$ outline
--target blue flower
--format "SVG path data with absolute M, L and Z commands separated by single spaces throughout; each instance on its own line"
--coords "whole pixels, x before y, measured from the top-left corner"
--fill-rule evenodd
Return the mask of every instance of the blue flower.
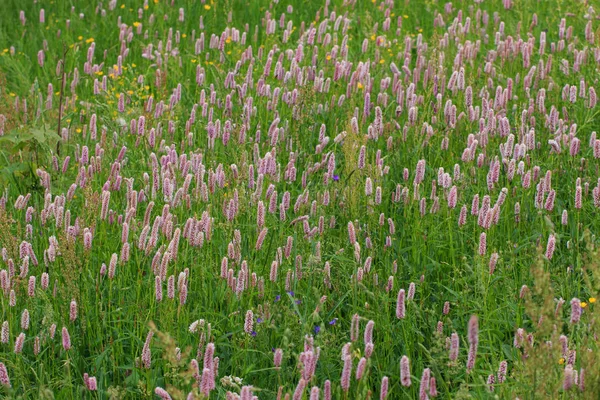
M 319 333 L 321 329 L 320 326 L 318 326 L 318 325 L 314 327 L 314 331 L 316 335 L 317 334 Z
M 333 180 L 335 181 L 339 181 L 340 178 L 339 175 L 333 175 Z
M 296 300 L 296 304 L 299 304 L 297 305 L 301 304 L 301 300 Z
M 329 322 L 329 325 L 335 325 L 337 321 L 337 318 L 335 318 Z
M 262 318 L 258 317 L 260 318 L 257 318 L 257 323 L 262 323 L 263 322 Z
M 295 292 L 291 291 L 286 292 L 291 296 L 294 297 L 294 293 Z
M 278 302 L 281 298 L 281 296 L 280 295 L 276 295 L 275 300 L 275 302 Z
M 253 337 L 257 336 L 257 332 L 256 331 L 252 331 L 251 334 Z

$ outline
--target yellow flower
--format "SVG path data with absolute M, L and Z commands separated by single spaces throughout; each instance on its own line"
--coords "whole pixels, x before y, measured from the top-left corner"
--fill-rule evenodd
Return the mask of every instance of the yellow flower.
M 137 27 L 141 25 L 141 23 L 137 21 L 133 23 L 133 26 L 137 28 Z
M 94 38 L 89 38 L 86 40 L 86 44 L 87 42 L 88 44 L 94 42 Z
M 15 97 L 16 95 L 16 94 L 12 92 L 8 94 L 12 97 Z
M 363 87 L 362 83 L 359 82 L 357 85 L 358 89 L 363 89 Z
M 592 304 L 596 302 L 596 298 L 594 297 L 590 297 L 588 300 L 590 304 Z
M 147 5 L 145 5 L 144 8 L 144 10 L 148 10 L 149 6 Z
M 185 33 L 181 35 L 183 37 L 181 38 L 186 38 L 187 37 L 187 33 L 186 35 Z
M 83 38 L 83 36 L 78 36 L 78 40 L 82 40 Z
M 131 65 L 132 68 L 136 68 L 137 65 L 134 63 L 132 64 Z
M 405 19 L 408 19 L 409 17 L 409 16 L 405 14 L 404 16 L 403 14 L 403 18 Z
M 7 53 L 9 50 L 10 49 L 6 48 L 3 50 L 3 53 Z
M 209 5 L 205 5 L 204 8 L 206 10 L 210 10 L 211 6 Z
M 564 358 L 560 358 L 558 362 L 560 363 L 558 364 L 562 364 L 560 365 L 564 364 L 565 360 Z
M 97 71 L 95 74 L 99 76 L 102 76 L 103 75 L 103 71 Z
M 77 128 L 76 131 L 77 133 L 81 133 L 82 131 L 82 129 L 81 128 Z
M 371 35 L 370 39 L 374 41 L 376 37 L 376 35 L 372 34 L 374 35 Z
M 127 93 L 129 95 L 133 95 L 133 91 L 132 90 L 128 90 Z
M 232 40 L 231 37 L 229 37 L 224 41 L 228 44 L 231 43 Z
M 581 302 L 581 308 L 586 308 L 587 307 L 587 303 L 585 302 Z
M 331 55 L 327 55 L 326 58 L 326 60 L 329 60 L 327 61 L 331 60 Z
M 124 3 L 123 6 L 122 4 L 120 8 L 122 9 L 126 8 L 125 7 Z
M 380 64 L 384 64 L 385 62 L 384 58 L 383 60 L 382 58 L 379 62 Z

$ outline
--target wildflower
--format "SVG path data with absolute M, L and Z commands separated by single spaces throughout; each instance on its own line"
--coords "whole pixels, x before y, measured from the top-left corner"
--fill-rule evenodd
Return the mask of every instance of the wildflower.
M 350 220 L 348 223 L 348 233 L 350 242 L 353 246 L 356 242 L 356 235 L 354 226 L 352 222 Z
M 172 400 L 172 398 L 166 390 L 160 387 L 156 387 L 155 390 L 155 394 L 161 398 L 163 400 Z
M 410 370 L 409 361 L 408 357 L 405 355 L 401 357 L 400 368 L 400 379 L 402 386 L 406 387 L 410 387 L 411 385 L 411 381 Z
M 364 336 L 364 340 L 365 344 L 372 343 L 373 343 L 373 337 L 374 321 L 370 320 L 367 324 L 365 328 Z
M 9 341 L 9 325 L 8 321 L 4 321 L 0 332 L 0 343 L 7 344 Z
M 75 321 L 77 317 L 77 304 L 75 300 L 73 299 L 70 304 L 70 314 L 69 312 L 70 320 L 71 322 Z
M 574 297 L 571 301 L 571 317 L 570 322 L 573 324 L 578 323 L 581 317 L 581 309 L 582 309 L 580 300 Z
M 495 377 L 493 374 L 490 374 L 487 379 L 488 390 L 491 392 L 493 392 L 495 388 L 494 389 Z
M 255 248 L 256 250 L 260 250 L 263 244 L 263 243 L 268 231 L 268 228 L 264 227 L 266 228 L 263 228 L 258 236 Z
M 69 333 L 66 327 L 63 327 L 62 330 L 62 344 L 64 349 L 68 351 L 69 350 L 71 349 L 71 341 Z
M 574 373 L 572 365 L 567 365 L 565 368 L 564 373 L 563 386 L 563 390 L 568 391 L 573 386 L 574 382 Z
M 480 256 L 481 256 L 485 255 L 487 246 L 486 241 L 486 234 L 487 233 L 483 232 L 480 234 L 479 243 L 479 247 L 478 251 Z
M 554 253 L 556 240 L 554 235 L 552 234 L 551 234 L 548 239 L 548 241 L 546 251 L 546 258 L 548 258 L 548 260 L 551 260 Z
M 283 350 L 278 348 L 279 349 L 275 349 L 274 354 L 274 364 L 275 368 L 279 369 L 281 365 L 283 356 Z
M 7 369 L 4 363 L 0 362 L 0 384 L 6 387 L 10 388 L 11 386 L 10 380 Z
M 404 289 L 400 289 L 398 296 L 396 310 L 396 318 L 401 319 L 405 318 L 405 291 Z
M 253 331 L 253 314 L 252 310 L 248 310 L 245 317 L 244 330 L 247 334 L 251 334 Z
M 389 382 L 389 378 L 386 376 L 385 375 L 382 379 L 381 383 L 380 394 L 380 400 L 384 400 L 387 398 L 388 392 Z
M 21 327 L 23 330 L 27 330 L 29 327 L 30 321 L 30 317 L 29 313 L 27 309 L 24 309 L 24 310 L 21 317 Z
M 469 372 L 473 369 L 475 365 L 475 361 L 477 353 L 478 342 L 478 319 L 476 315 L 472 315 L 469 321 L 468 328 L 468 341 L 470 346 L 469 348 L 467 364 L 467 372 Z
M 499 367 L 497 375 L 498 377 L 498 383 L 502 383 L 505 382 L 506 378 L 507 368 L 507 362 L 505 361 L 501 361 Z
M 14 348 L 14 353 L 17 354 L 21 353 L 23 349 L 23 345 L 25 340 L 25 335 L 22 331 L 22 334 L 21 332 L 17 338 L 16 337 Z
M 96 377 L 89 377 L 88 379 L 87 386 L 88 390 L 92 391 L 96 391 L 97 389 L 97 381 Z
M 350 355 L 346 355 L 344 359 L 344 364 L 342 372 L 341 381 L 341 385 L 342 389 L 346 392 L 349 390 L 350 384 L 350 378 L 352 367 L 352 358 Z
M 419 396 L 420 400 L 424 400 L 428 399 L 429 386 L 431 374 L 431 372 L 429 368 L 425 368 L 423 372 L 420 384 L 419 392 Z
M 300 400 L 303 398 L 303 394 L 306 386 L 306 382 L 302 377 L 296 387 L 296 388 L 292 397 L 293 400 Z
M 149 331 L 144 344 L 142 351 L 141 359 L 143 364 L 144 369 L 150 369 L 151 363 L 151 351 L 150 344 L 153 337 L 154 333 L 153 331 Z
M 450 343 L 450 347 L 449 358 L 451 362 L 455 362 L 457 360 L 459 351 L 459 338 L 457 333 L 453 332 L 451 335 Z

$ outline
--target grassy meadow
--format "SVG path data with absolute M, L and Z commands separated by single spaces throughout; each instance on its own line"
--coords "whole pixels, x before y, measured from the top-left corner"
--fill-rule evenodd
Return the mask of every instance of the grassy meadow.
M 598 399 L 600 391 L 600 251 L 600 104 L 600 4 L 586 0 L 469 0 L 448 2 L 429 0 L 0 0 L 0 398 L 15 399 L 543 399 Z

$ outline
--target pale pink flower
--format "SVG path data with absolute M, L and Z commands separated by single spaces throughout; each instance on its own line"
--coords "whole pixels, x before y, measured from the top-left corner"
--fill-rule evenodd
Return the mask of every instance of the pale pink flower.
M 409 361 L 408 357 L 405 355 L 401 357 L 400 366 L 400 379 L 402 386 L 407 387 L 411 386 L 411 381 L 410 368 Z

